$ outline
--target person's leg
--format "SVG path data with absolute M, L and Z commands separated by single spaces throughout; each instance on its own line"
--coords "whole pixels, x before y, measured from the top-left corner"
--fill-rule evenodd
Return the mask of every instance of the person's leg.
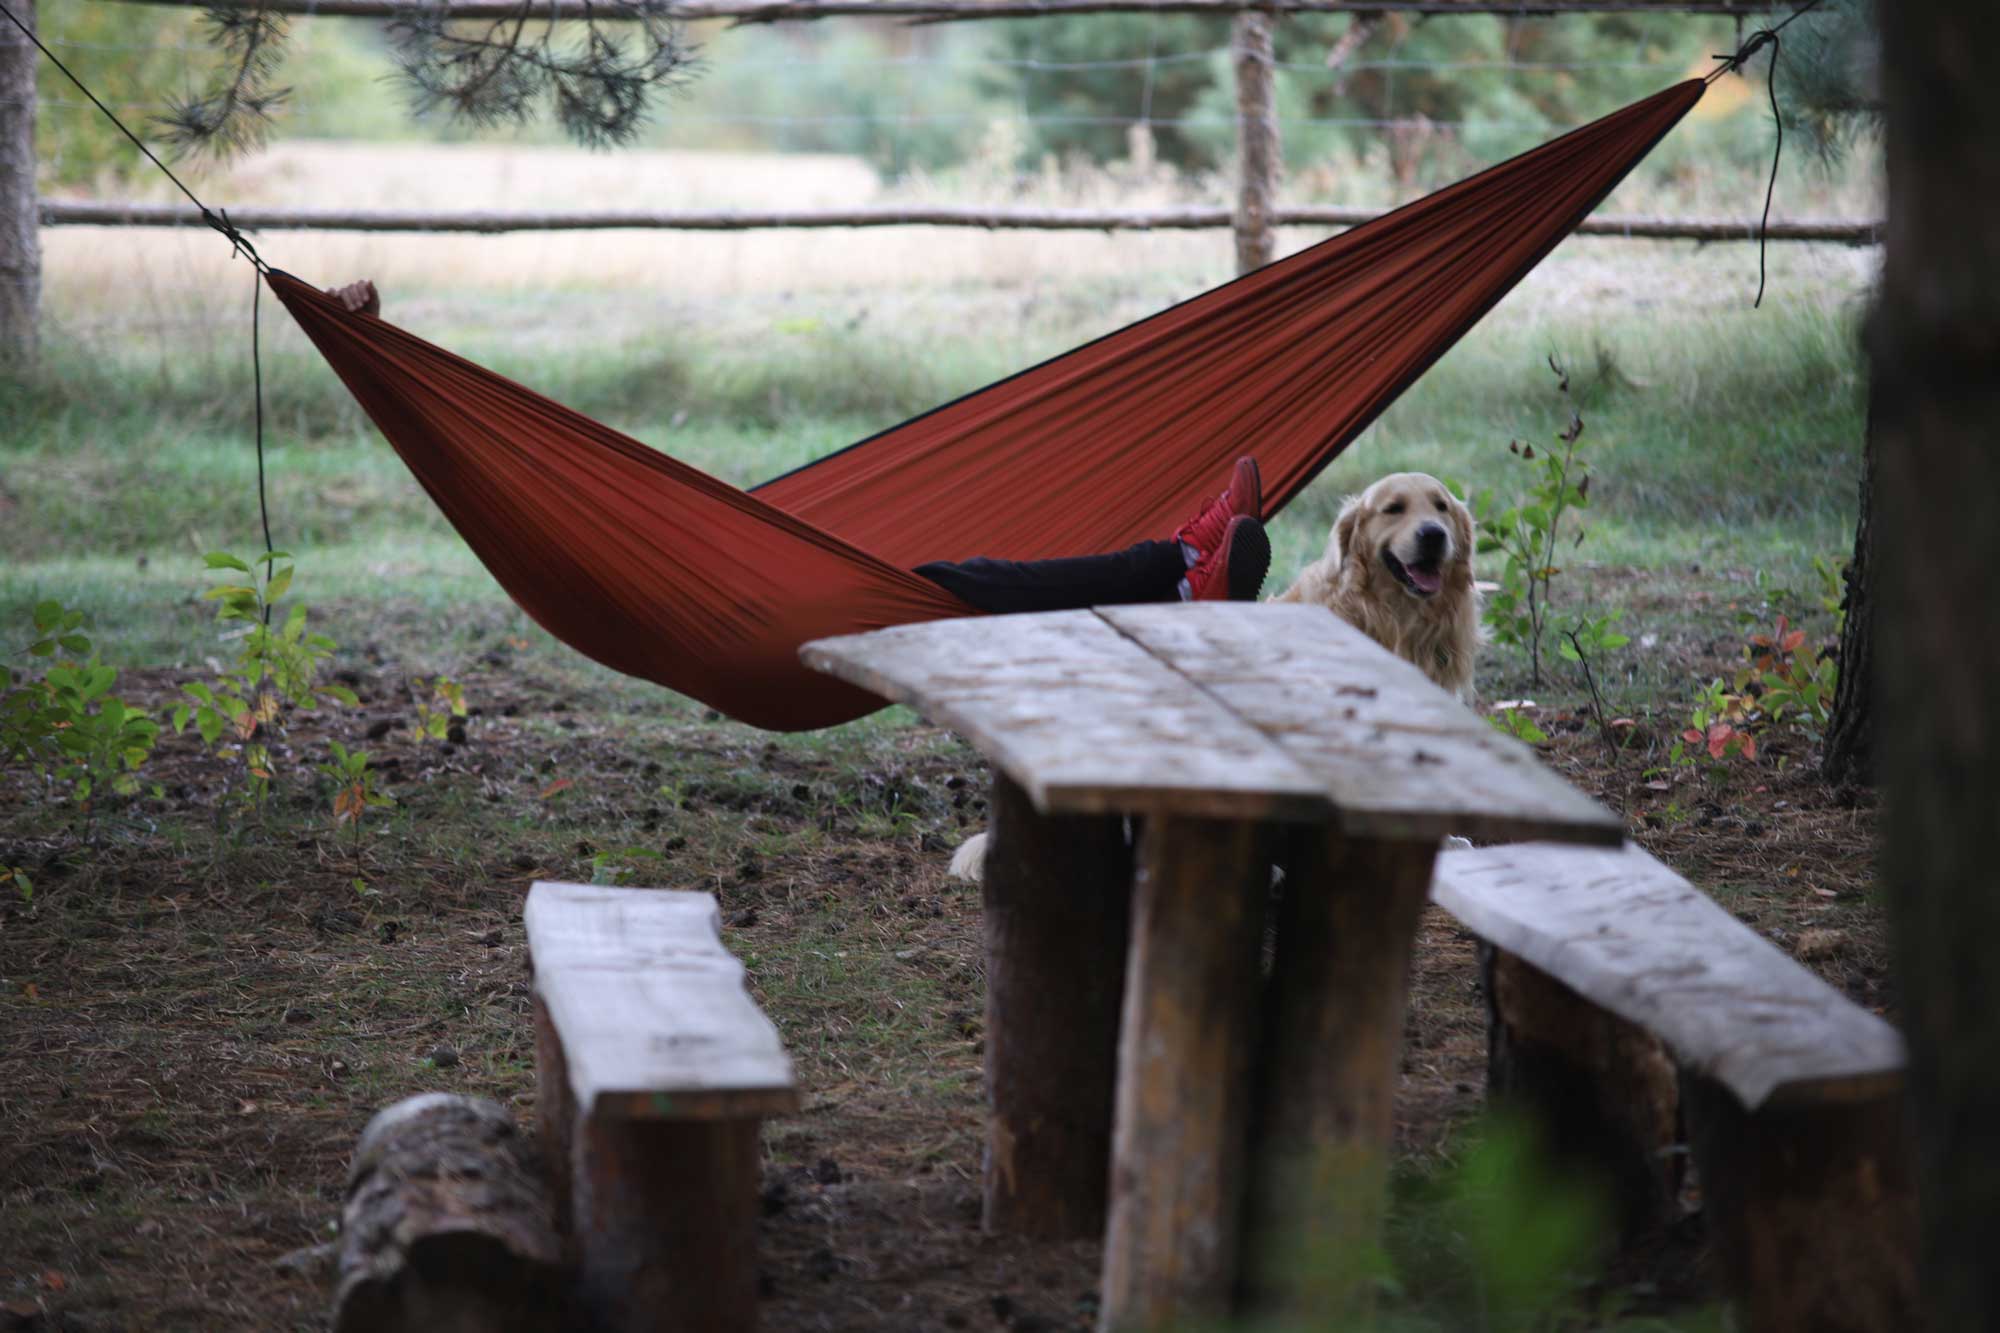
M 1021 562 L 981 557 L 962 562 L 937 562 L 920 566 L 915 571 L 982 611 L 999 614 L 1074 609 L 1092 606 L 1177 600 L 1189 564 L 1180 542 L 1147 541 L 1110 554 Z
M 960 562 L 933 562 L 914 570 L 978 609 L 990 613 L 1019 613 L 1174 600 L 1251 600 L 1258 594 L 1269 563 L 1269 544 L 1261 525 L 1261 481 L 1255 460 L 1246 456 L 1237 462 L 1228 487 L 1166 541 L 1148 541 L 1108 554 L 1021 562 L 982 557 Z

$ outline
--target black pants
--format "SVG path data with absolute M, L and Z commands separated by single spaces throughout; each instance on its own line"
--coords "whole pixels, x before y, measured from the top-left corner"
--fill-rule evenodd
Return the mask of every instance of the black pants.
M 988 613 L 1014 613 L 1077 609 L 1100 605 L 1178 601 L 1179 585 L 1188 572 L 1182 544 L 1175 541 L 1146 541 L 1111 554 L 1021 562 L 980 557 L 962 562 L 936 562 L 917 567 L 915 572 L 937 583 L 966 602 Z

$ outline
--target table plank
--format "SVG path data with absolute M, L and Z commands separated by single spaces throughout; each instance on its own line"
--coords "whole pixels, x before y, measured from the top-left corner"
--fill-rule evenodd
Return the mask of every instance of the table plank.
M 1646 852 L 1527 844 L 1443 853 L 1438 859 L 1431 898 L 1479 935 L 1540 969 L 1603 1008 L 1660 1035 L 1680 1062 L 1728 1087 L 1746 1108 L 1875 1097 L 1900 1085 L 1905 1058 L 1903 1040 L 1891 1025 L 1846 999 Z
M 1228 710 L 1271 739 L 1323 784 L 1335 807 L 1336 824 L 1351 835 L 1427 841 L 1449 833 L 1479 840 L 1544 839 L 1614 845 L 1623 841 L 1622 821 L 1542 765 L 1530 747 L 1502 734 L 1431 682 L 1424 674 L 1322 607 L 1292 604 L 1207 603 L 1198 606 L 1150 605 L 1099 608 L 1102 619 L 1219 700 Z
M 960 732 L 1028 793 L 1042 814 L 1139 814 L 1322 821 L 1329 816 L 1322 782 L 1222 703 L 1170 670 L 1091 611 L 935 621 L 808 643 L 800 651 L 806 664 L 913 708 L 934 722 Z
M 559 1034 L 577 1106 L 584 1116 L 706 1118 L 775 1114 L 797 1109 L 794 1075 L 776 1029 L 746 992 L 743 965 L 721 945 L 716 899 L 706 893 L 536 882 L 524 911 L 536 990 Z

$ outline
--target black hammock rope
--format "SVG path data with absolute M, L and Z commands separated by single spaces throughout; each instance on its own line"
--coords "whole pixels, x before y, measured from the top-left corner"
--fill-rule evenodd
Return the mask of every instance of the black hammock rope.
M 1811 0 L 1774 27 L 1753 32 L 1734 55 L 1717 54 L 1713 57 L 1722 63 L 1705 78 L 1704 82 L 1712 85 L 1716 79 L 1737 69 L 1766 46 L 1772 51 L 1767 83 L 1775 134 L 1773 163 L 1767 187 L 1767 195 L 1759 227 L 1759 287 L 1752 308 L 1760 308 L 1766 284 L 1766 254 L 1768 246 L 1768 226 L 1782 152 L 1783 124 L 1777 97 L 1776 83 L 1781 49 L 1780 32 L 1805 14 L 1818 7 L 1824 0 Z

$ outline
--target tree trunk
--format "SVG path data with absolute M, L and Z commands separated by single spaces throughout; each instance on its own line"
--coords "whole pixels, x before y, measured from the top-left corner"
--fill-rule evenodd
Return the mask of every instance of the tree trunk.
M 1234 222 L 1239 275 L 1270 263 L 1275 254 L 1275 235 L 1271 224 L 1280 169 L 1279 140 L 1273 73 L 1274 60 L 1273 19 L 1268 13 L 1247 10 L 1235 18 L 1233 49 L 1238 119 L 1239 193 Z
M 1873 653 L 1875 608 L 1872 511 L 1876 472 L 1877 413 L 1871 399 L 1866 423 L 1858 521 L 1853 556 L 1846 572 L 1845 619 L 1840 640 L 1838 685 L 1823 754 L 1822 775 L 1828 783 L 1872 783 L 1874 774 L 1873 721 L 1876 682 Z
M 37 49 L 12 23 L 0 21 L 0 370 L 33 363 L 36 351 L 41 262 L 39 245 L 35 142 Z M 8 6 L 31 31 L 35 25 L 35 0 L 15 0 Z
M 1883 875 L 1892 913 L 1911 1058 L 1924 1238 L 1923 1287 L 1934 1329 L 2000 1328 L 2000 1266 L 1993 1262 L 1993 1233 L 2000 1216 L 2000 970 L 1992 966 L 1992 941 L 2000 937 L 2000 892 L 1995 891 L 1994 825 L 2000 806 L 2000 624 L 1991 580 L 2000 554 L 2000 208 L 2000 106 L 1987 65 L 2000 43 L 2000 7 L 1940 0 L 1902 0 L 1879 6 L 1888 122 L 1889 222 L 1883 281 L 1869 333 L 1878 436 L 1881 605 L 1877 641 L 1884 685 L 1879 754 L 1885 799 Z

